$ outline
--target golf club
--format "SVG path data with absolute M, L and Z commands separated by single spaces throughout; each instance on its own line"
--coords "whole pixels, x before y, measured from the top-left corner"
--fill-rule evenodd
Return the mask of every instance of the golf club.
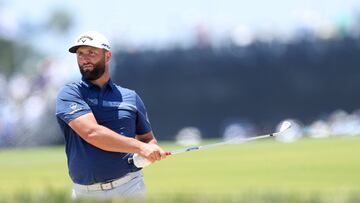
M 250 141 L 267 138 L 269 137 L 276 136 L 282 133 L 291 127 L 291 123 L 287 121 L 286 121 L 282 123 L 280 128 L 278 132 L 257 136 L 246 138 L 237 137 L 230 139 L 230 140 L 217 143 L 200 146 L 196 146 L 177 150 L 169 152 L 166 152 L 166 156 L 168 156 L 182 153 L 191 151 L 196 150 L 206 149 L 220 146 L 230 144 L 239 144 L 244 143 Z M 128 159 L 129 164 L 134 164 L 136 167 L 141 168 L 145 167 L 151 164 L 151 162 L 145 158 L 135 153 L 132 157 Z

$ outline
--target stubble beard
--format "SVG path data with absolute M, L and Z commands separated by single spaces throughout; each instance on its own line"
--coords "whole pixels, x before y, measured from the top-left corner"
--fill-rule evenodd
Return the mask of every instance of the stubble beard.
M 79 66 L 80 71 L 82 76 L 87 80 L 91 81 L 99 79 L 104 73 L 105 71 L 105 60 L 103 59 L 98 62 L 94 64 L 90 63 L 89 63 L 82 65 L 78 64 Z M 91 64 L 93 65 L 93 69 L 87 69 L 83 67 L 89 64 Z

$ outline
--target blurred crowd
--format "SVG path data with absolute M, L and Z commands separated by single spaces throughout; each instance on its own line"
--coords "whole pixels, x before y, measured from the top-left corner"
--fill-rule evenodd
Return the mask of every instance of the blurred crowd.
M 322 118 L 314 121 L 309 124 L 305 124 L 296 119 L 290 118 L 279 122 L 275 129 L 271 129 L 261 133 L 257 128 L 256 124 L 246 121 L 242 121 L 227 123 L 219 133 L 224 141 L 238 140 L 244 138 L 279 132 L 281 127 L 284 122 L 290 122 L 291 126 L 289 129 L 278 135 L 275 139 L 281 142 L 289 143 L 294 142 L 302 138 L 319 138 L 340 137 L 338 136 L 349 137 L 360 136 L 360 109 L 348 114 L 345 110 L 337 110 Z M 177 144 L 184 146 L 191 146 L 200 144 L 205 136 L 198 127 L 191 126 L 181 128 L 175 137 Z
M 38 68 L 30 74 L 17 73 L 7 78 L 4 74 L 0 74 L 0 83 L 1 87 L 0 92 L 0 147 L 19 146 L 30 146 L 61 142 L 61 137 L 56 136 L 58 131 L 54 118 L 54 99 L 59 88 L 68 78 L 66 70 L 61 62 L 51 59 L 45 59 L 35 66 Z
M 351 113 L 347 113 L 346 111 L 342 110 L 336 110 L 327 116 L 321 119 L 316 120 L 308 125 L 306 125 L 299 121 L 294 119 L 288 119 L 293 125 L 291 129 L 287 132 L 276 138 L 279 140 L 285 142 L 292 142 L 297 140 L 303 137 L 318 138 L 323 138 L 341 136 L 360 136 L 360 110 L 357 110 Z

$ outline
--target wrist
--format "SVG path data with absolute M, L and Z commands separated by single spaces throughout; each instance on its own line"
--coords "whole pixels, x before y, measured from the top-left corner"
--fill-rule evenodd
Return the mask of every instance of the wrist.
M 138 142 L 135 153 L 139 154 L 140 155 L 144 155 L 145 153 L 144 149 L 146 149 L 146 146 L 147 144 L 137 140 L 137 144 Z
M 147 143 L 150 144 L 156 144 L 157 145 L 158 144 L 156 139 L 155 138 L 151 140 Z

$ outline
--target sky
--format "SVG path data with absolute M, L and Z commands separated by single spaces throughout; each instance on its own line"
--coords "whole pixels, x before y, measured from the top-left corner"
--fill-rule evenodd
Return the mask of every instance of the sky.
M 179 1 L 163 0 L 142 1 L 138 0 L 105 0 L 99 1 L 77 0 L 65 0 L 61 1 L 47 0 L 34 0 L 30 1 L 16 0 L 0 0 L 4 6 L 5 5 L 13 10 L 17 16 L 21 16 L 35 22 L 44 20 L 54 9 L 61 8 L 69 12 L 75 20 L 74 28 L 63 41 L 70 41 L 83 31 L 96 30 L 106 35 L 111 40 L 122 41 L 136 45 L 143 44 L 162 45 L 172 41 L 182 41 L 186 43 L 186 40 L 191 38 L 192 32 L 197 25 L 204 25 L 215 38 L 224 34 L 239 26 L 260 30 L 265 29 L 272 29 L 285 33 L 299 25 L 321 21 L 336 21 L 356 10 L 360 11 L 360 2 L 356 0 L 279 0 L 266 1 L 254 0 L 249 1 L 233 0 L 183 0 Z

